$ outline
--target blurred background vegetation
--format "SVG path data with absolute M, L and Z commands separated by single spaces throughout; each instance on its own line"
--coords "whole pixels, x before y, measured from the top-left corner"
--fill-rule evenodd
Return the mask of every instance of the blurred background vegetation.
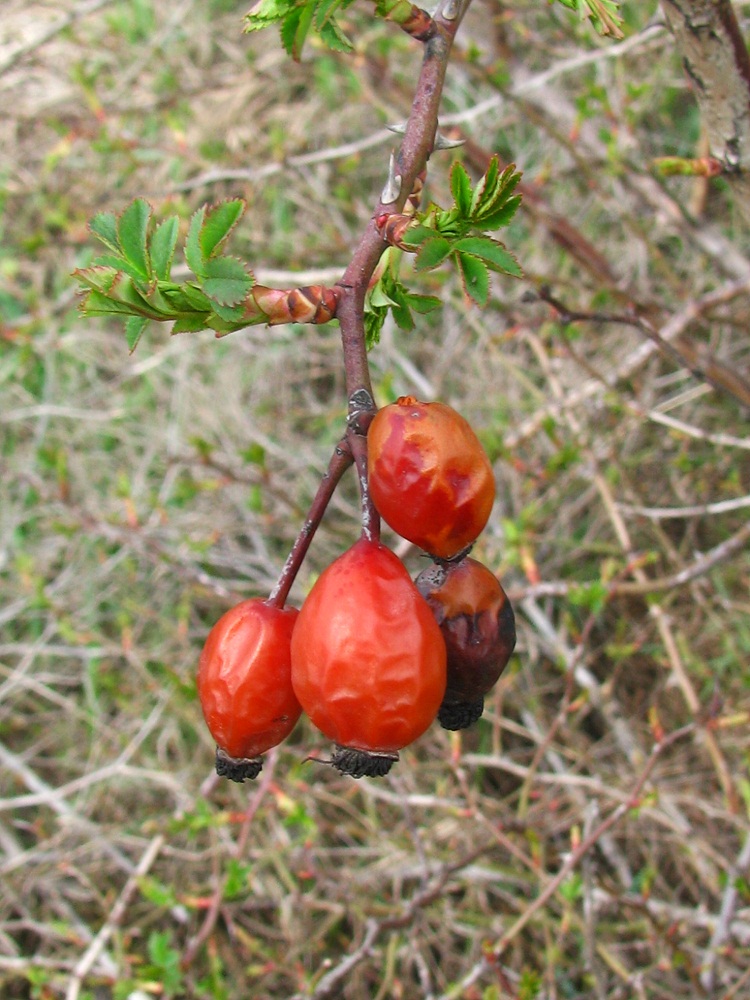
M 268 285 L 336 279 L 379 196 L 394 139 L 384 126 L 407 117 L 420 46 L 357 4 L 345 16 L 357 49 L 347 56 L 307 46 L 301 64 L 290 63 L 273 33 L 241 34 L 247 3 L 224 0 L 3 1 L 0 44 L 0 993 L 14 1000 L 188 998 L 653 998 L 746 996 L 750 981 L 750 688 L 749 413 L 726 386 L 750 377 L 750 247 L 722 178 L 661 177 L 655 159 L 706 155 L 695 99 L 655 2 L 625 5 L 625 40 L 604 40 L 562 7 L 535 0 L 474 0 L 448 73 L 442 127 L 469 140 L 458 155 L 476 178 L 493 152 L 523 169 L 524 204 L 504 237 L 527 277 L 495 280 L 488 309 L 474 309 L 448 271 L 418 281 L 445 304 L 408 336 L 389 325 L 371 356 L 379 404 L 406 392 L 451 403 L 476 426 L 495 466 L 499 500 L 475 554 L 500 575 L 516 606 L 520 643 L 478 726 L 461 736 L 431 729 L 384 780 L 353 781 L 305 758 L 329 748 L 304 720 L 251 787 L 218 782 L 194 687 L 197 656 L 211 623 L 240 597 L 267 594 L 293 541 L 346 414 L 337 326 L 256 328 L 219 340 L 152 327 L 129 357 L 120 325 L 80 319 L 71 272 L 97 252 L 85 224 L 98 210 L 120 211 L 136 194 L 185 219 L 202 203 L 241 195 L 249 208 L 231 245 Z M 356 488 L 350 476 L 335 497 L 292 595 L 299 604 L 315 576 L 358 536 Z M 448 204 L 449 153 L 432 157 L 425 197 Z M 419 554 L 387 535 L 414 574 L 424 565 Z M 635 309 L 671 348 L 627 321 Z M 747 36 L 750 3 L 734 5 Z M 655 742 L 688 726 L 654 758 Z

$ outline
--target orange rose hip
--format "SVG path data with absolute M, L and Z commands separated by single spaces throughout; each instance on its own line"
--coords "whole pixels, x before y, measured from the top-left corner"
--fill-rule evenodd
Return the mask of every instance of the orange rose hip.
M 418 738 L 432 723 L 446 691 L 446 646 L 435 619 L 397 556 L 382 544 L 361 539 L 323 571 L 303 604 L 292 638 L 292 681 L 297 698 L 315 726 L 337 745 L 331 762 L 342 771 L 355 777 L 384 775 L 398 758 L 398 751 Z
M 381 516 L 393 530 L 437 558 L 450 559 L 474 542 L 487 523 L 495 497 L 495 483 L 490 463 L 476 435 L 466 420 L 447 404 L 421 402 L 410 396 L 402 396 L 394 403 L 380 409 L 373 419 L 368 432 L 368 474 L 372 499 Z
M 199 698 L 206 723 L 217 745 L 216 772 L 237 781 L 256 777 L 262 766 L 260 754 L 278 744 L 290 734 L 302 711 L 291 684 L 291 635 L 299 611 L 293 608 L 279 608 L 261 599 L 251 599 L 242 602 L 224 614 L 211 629 L 200 656 L 197 682 Z

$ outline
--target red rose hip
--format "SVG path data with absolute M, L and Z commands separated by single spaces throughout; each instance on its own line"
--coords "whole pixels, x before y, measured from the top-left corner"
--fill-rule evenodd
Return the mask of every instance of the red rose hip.
M 292 638 L 292 681 L 297 698 L 316 727 L 337 745 L 331 763 L 354 777 L 384 775 L 398 758 L 398 751 L 418 738 L 432 724 L 446 689 L 446 653 L 444 640 L 431 612 L 396 555 L 379 543 L 362 539 L 325 569 L 304 601 Z
M 450 559 L 474 542 L 487 523 L 495 497 L 495 483 L 490 463 L 476 435 L 466 420 L 446 404 L 421 402 L 410 396 L 404 396 L 377 412 L 368 430 L 368 475 L 372 499 L 381 516 L 393 530 L 437 558 Z
M 217 745 L 216 772 L 237 781 L 256 777 L 262 765 L 259 755 L 279 743 L 291 733 L 301 713 L 301 708 L 292 688 L 290 647 L 293 628 L 299 613 L 295 608 L 279 608 L 261 599 L 250 599 L 239 604 L 224 614 L 211 629 L 200 656 L 197 685 L 205 721 Z

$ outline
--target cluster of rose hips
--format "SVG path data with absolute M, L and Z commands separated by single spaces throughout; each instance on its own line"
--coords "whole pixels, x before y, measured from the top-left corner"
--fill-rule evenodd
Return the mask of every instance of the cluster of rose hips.
M 199 663 L 198 690 L 206 723 L 217 744 L 216 772 L 238 781 L 258 775 L 262 765 L 260 755 L 289 736 L 303 710 L 319 730 L 336 745 L 330 763 L 352 777 L 386 775 L 401 749 L 418 739 L 436 718 L 448 730 L 464 729 L 481 717 L 485 696 L 503 671 L 515 646 L 515 618 L 505 592 L 490 570 L 466 554 L 487 523 L 496 492 L 490 463 L 470 425 L 450 406 L 403 397 L 376 412 L 367 432 L 367 476 L 371 499 L 380 516 L 394 531 L 430 554 L 433 563 L 413 581 L 399 558 L 384 545 L 365 535 L 325 569 L 314 585 L 300 610 L 260 599 L 245 600 L 222 616 L 208 635 Z

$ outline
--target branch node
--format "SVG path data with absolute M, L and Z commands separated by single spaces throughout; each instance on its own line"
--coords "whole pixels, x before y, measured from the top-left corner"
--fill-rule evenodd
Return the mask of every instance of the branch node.
M 366 388 L 360 387 L 352 393 L 349 399 L 349 405 L 347 419 L 347 427 L 354 433 L 366 437 L 368 426 L 377 410 L 372 396 Z

